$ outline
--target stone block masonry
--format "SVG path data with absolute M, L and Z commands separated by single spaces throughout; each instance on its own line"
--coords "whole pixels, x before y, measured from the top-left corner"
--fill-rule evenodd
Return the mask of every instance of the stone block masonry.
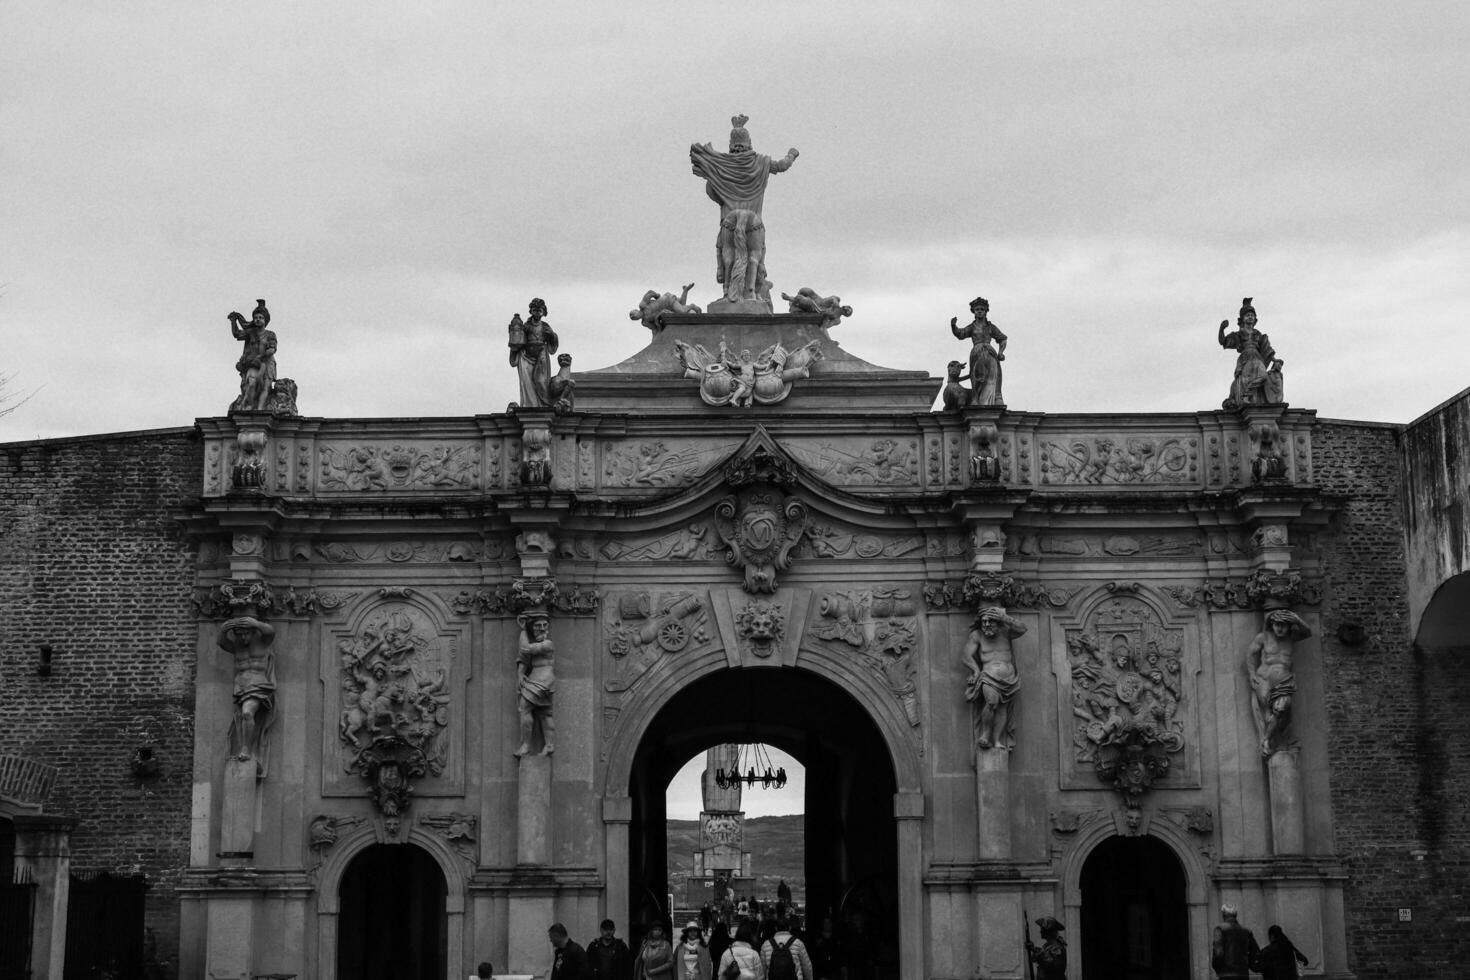
M 145 922 L 169 977 L 179 946 L 179 902 L 173 889 L 187 863 L 192 773 L 196 623 L 189 602 L 194 558 L 174 519 L 188 497 L 197 497 L 203 451 L 193 429 L 170 429 L 0 445 L 0 718 L 0 754 L 36 760 L 60 769 L 43 811 L 76 818 L 70 841 L 72 872 L 146 876 Z M 151 748 L 159 773 L 139 778 L 133 757 L 140 747 Z M 42 644 L 53 648 L 50 676 L 37 672 Z

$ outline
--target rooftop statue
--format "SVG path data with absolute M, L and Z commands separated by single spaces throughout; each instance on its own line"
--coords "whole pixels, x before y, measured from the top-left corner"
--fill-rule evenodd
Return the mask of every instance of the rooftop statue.
M 728 154 L 716 151 L 710 143 L 691 145 L 690 156 L 693 173 L 706 181 L 706 194 L 720 206 L 721 218 L 717 241 L 717 280 L 723 287 L 723 298 L 710 304 L 710 312 L 771 313 L 772 309 L 765 267 L 765 232 L 762 217 L 763 198 L 770 174 L 783 172 L 790 167 L 799 154 L 795 148 L 789 149 L 785 157 L 776 160 L 753 151 L 749 133 L 744 127 L 748 116 L 733 116 Z
M 699 314 L 704 311 L 697 305 L 688 303 L 688 294 L 694 283 L 683 285 L 680 295 L 676 296 L 670 292 L 659 293 L 654 290 L 647 290 L 637 308 L 629 312 L 629 320 L 640 320 L 644 325 L 657 333 L 663 328 L 663 317 L 665 313 L 684 314 Z
M 823 315 L 822 327 L 830 328 L 839 324 L 843 318 L 852 316 L 852 306 L 843 305 L 837 295 L 823 297 L 809 287 L 801 287 L 794 296 L 782 292 L 781 297 L 788 302 L 790 313 L 817 313 Z
M 1223 402 L 1223 408 L 1230 411 L 1246 405 L 1261 404 L 1279 404 L 1282 400 L 1283 384 L 1281 374 L 1282 361 L 1278 360 L 1266 334 L 1256 328 L 1257 316 L 1249 296 L 1242 300 L 1235 333 L 1227 333 L 1229 320 L 1221 320 L 1218 333 L 1218 342 L 1224 348 L 1237 350 L 1238 354 L 1229 395 Z
M 228 314 L 233 336 L 245 344 L 236 366 L 240 376 L 240 393 L 228 411 L 261 411 L 270 409 L 273 385 L 276 379 L 275 357 L 277 342 L 275 333 L 268 329 L 270 314 L 263 299 L 259 299 L 249 321 L 236 311 Z
M 544 319 L 548 311 L 545 301 L 534 297 L 529 303 L 529 320 L 523 322 L 518 314 L 514 315 L 509 327 L 510 364 L 518 370 L 520 394 L 519 406 L 526 408 L 551 408 L 556 404 L 549 387 L 552 378 L 551 355 L 557 352 L 559 341 L 550 324 Z
M 968 365 L 971 386 L 968 404 L 974 406 L 1003 405 L 1001 361 L 1005 359 L 1006 335 L 988 319 L 989 302 L 982 297 L 978 297 L 969 304 L 974 319 L 964 327 L 958 327 L 957 318 L 951 320 L 951 331 L 957 339 L 969 339 L 973 342 Z M 996 341 L 997 347 L 991 347 L 991 340 Z

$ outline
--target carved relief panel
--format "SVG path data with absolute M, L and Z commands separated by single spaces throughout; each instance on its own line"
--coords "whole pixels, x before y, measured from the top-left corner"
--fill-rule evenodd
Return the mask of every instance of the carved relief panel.
M 620 694 L 634 686 L 645 674 L 667 657 L 693 654 L 709 648 L 716 637 L 707 593 L 702 590 L 634 590 L 609 594 L 603 602 L 604 641 L 608 659 L 605 665 L 604 690 L 611 694 Z
M 317 488 L 319 492 L 332 493 L 397 492 L 425 490 L 477 490 L 481 488 L 481 451 L 478 445 L 423 444 L 358 445 L 342 443 L 318 446 L 319 465 Z
M 451 626 L 438 603 L 410 589 L 382 589 L 357 605 L 344 623 L 325 629 L 322 661 L 324 750 L 323 796 L 361 795 L 368 772 L 389 751 L 396 757 L 414 796 L 458 795 L 463 792 L 464 691 L 470 672 L 468 625 Z
M 917 728 L 921 722 L 917 677 L 918 659 L 922 652 L 921 615 L 922 602 L 916 590 L 898 587 L 874 587 L 870 588 L 818 592 L 806 638 L 806 644 L 851 656 L 880 682 L 898 702 L 909 725 Z
M 1061 769 L 1064 788 L 1092 788 L 1113 784 L 1134 803 L 1149 785 L 1193 786 L 1199 783 L 1198 707 L 1195 681 L 1199 664 L 1196 636 L 1188 623 L 1170 619 L 1149 591 L 1135 584 L 1111 584 L 1083 603 L 1081 620 L 1059 622 L 1054 630 L 1053 668 L 1058 678 Z M 1143 758 L 1148 766 L 1119 769 L 1119 760 Z

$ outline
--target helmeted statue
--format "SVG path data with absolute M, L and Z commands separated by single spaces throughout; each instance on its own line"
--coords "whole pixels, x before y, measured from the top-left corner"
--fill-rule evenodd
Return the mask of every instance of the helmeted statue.
M 1233 410 L 1245 405 L 1278 403 L 1283 399 L 1282 362 L 1278 359 L 1267 335 L 1257 328 L 1257 315 L 1250 296 L 1242 300 L 1237 322 L 1237 330 L 1227 333 L 1229 320 L 1220 322 L 1217 338 L 1221 346 L 1238 352 L 1229 395 L 1222 404 L 1226 410 Z
M 243 350 L 236 367 L 240 375 L 240 394 L 230 407 L 230 411 L 262 411 L 271 408 L 272 391 L 276 376 L 275 354 L 277 349 L 276 334 L 267 328 L 271 318 L 264 299 L 259 299 L 249 321 L 238 312 L 231 312 L 228 316 L 234 338 L 243 341 Z
M 710 312 L 771 312 L 770 285 L 766 280 L 765 258 L 765 234 L 762 216 L 763 198 L 770 174 L 788 170 L 799 154 L 795 148 L 789 149 L 785 157 L 776 160 L 752 150 L 749 132 L 743 127 L 749 117 L 738 115 L 733 117 L 729 153 L 715 151 L 711 144 L 692 144 L 690 154 L 693 173 L 706 181 L 706 193 L 721 209 L 720 229 L 717 238 L 717 280 L 723 287 L 725 297 L 710 304 Z

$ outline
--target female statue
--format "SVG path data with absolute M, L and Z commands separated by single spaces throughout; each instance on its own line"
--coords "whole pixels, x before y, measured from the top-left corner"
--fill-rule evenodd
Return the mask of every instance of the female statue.
M 963 328 L 959 327 L 956 318 L 951 319 L 951 330 L 956 338 L 973 340 L 969 360 L 971 387 L 970 405 L 992 405 L 1003 404 L 1001 388 L 1002 374 L 1000 363 L 1003 359 L 1008 337 L 988 319 L 989 302 L 982 297 L 978 297 L 969 304 L 974 319 Z M 997 343 L 997 348 L 990 345 L 993 338 Z
M 520 388 L 520 406 L 528 408 L 551 408 L 554 403 L 549 391 L 549 382 L 552 376 L 551 355 L 556 353 L 559 345 L 558 337 L 545 319 L 547 308 L 543 299 L 533 298 L 529 305 L 529 320 L 522 322 L 518 314 L 514 316 L 509 327 L 510 364 L 518 369 Z

